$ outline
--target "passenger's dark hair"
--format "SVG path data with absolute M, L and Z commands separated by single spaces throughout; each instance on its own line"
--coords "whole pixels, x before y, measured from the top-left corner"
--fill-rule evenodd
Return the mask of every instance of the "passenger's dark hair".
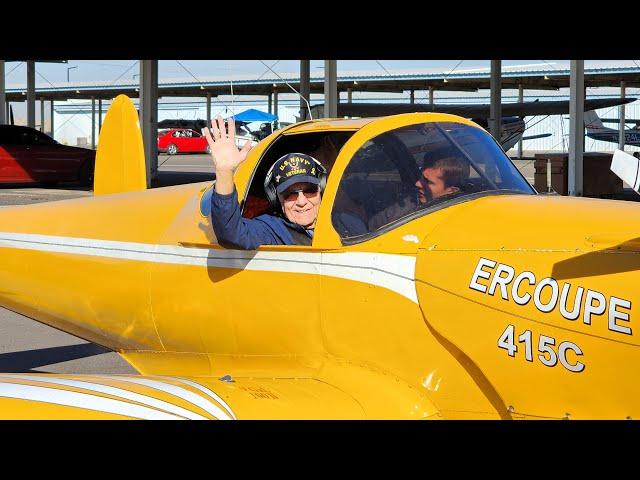
M 434 158 L 435 155 L 427 153 L 424 157 L 421 170 L 428 168 L 438 168 L 442 169 L 442 176 L 445 188 L 450 186 L 461 187 L 468 178 L 470 174 L 470 168 L 468 163 L 459 157 L 447 156 L 449 157 L 438 157 Z

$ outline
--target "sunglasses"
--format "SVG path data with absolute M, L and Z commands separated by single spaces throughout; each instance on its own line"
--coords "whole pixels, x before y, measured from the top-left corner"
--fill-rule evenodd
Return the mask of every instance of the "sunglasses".
M 304 194 L 306 198 L 310 198 L 315 196 L 318 192 L 319 189 L 318 186 L 312 185 L 302 189 L 288 190 L 284 192 L 281 196 L 286 201 L 293 201 L 297 199 L 301 191 Z

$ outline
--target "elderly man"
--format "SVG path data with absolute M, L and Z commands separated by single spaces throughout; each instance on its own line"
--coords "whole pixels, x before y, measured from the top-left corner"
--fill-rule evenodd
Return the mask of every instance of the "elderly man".
M 288 245 L 297 244 L 310 245 L 312 240 L 322 195 L 321 189 L 326 181 L 326 171 L 320 163 L 311 156 L 299 153 L 287 154 L 276 161 L 268 173 L 265 188 L 267 195 L 279 208 L 276 215 L 264 214 L 252 219 L 242 218 L 233 178 L 233 174 L 240 164 L 244 162 L 251 147 L 251 142 L 247 141 L 240 150 L 235 144 L 235 124 L 232 118 L 228 121 L 228 133 L 223 119 L 219 116 L 212 124 L 212 133 L 205 127 L 204 134 L 210 147 L 216 173 L 215 189 L 212 194 L 212 225 L 220 245 L 240 249 L 254 249 L 263 244 Z

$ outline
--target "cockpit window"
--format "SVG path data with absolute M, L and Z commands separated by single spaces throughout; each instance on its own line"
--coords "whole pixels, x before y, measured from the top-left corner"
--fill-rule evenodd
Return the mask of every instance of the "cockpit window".
M 508 192 L 530 194 L 535 193 L 491 136 L 479 128 L 452 122 L 432 122 L 408 126 L 386 132 L 368 141 L 354 155 L 344 173 L 337 192 L 332 212 L 332 223 L 343 239 L 362 237 L 367 238 L 373 233 L 386 230 L 389 225 L 401 223 L 415 217 L 416 212 L 428 213 L 433 207 L 482 192 Z

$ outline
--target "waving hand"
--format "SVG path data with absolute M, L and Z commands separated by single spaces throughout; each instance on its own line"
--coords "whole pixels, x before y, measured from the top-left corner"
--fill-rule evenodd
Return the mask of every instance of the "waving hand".
M 225 127 L 225 122 L 219 115 L 216 119 L 211 121 L 212 128 L 212 132 L 206 127 L 203 132 L 210 147 L 216 173 L 216 191 L 221 194 L 227 194 L 232 193 L 234 188 L 233 181 L 233 174 L 240 164 L 245 161 L 248 153 L 251 148 L 251 140 L 248 140 L 240 150 L 235 143 L 235 122 L 233 118 L 229 118 L 228 123 L 228 133 Z

